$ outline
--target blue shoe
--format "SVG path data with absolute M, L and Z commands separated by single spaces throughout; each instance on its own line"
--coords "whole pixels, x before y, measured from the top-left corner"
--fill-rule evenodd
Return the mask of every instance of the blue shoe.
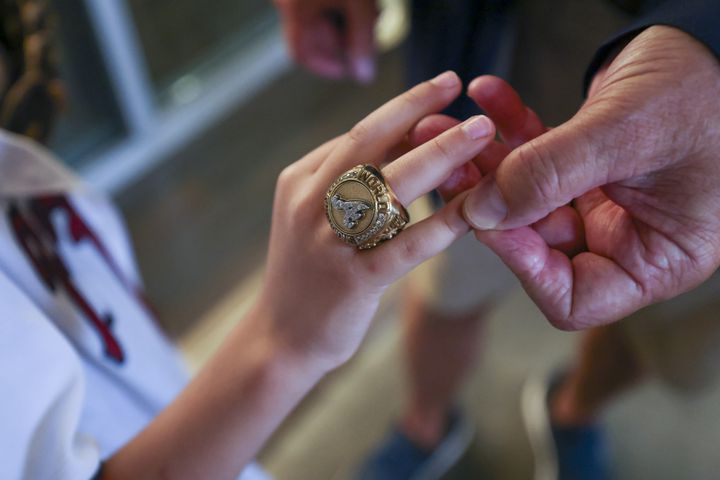
M 546 376 L 529 377 L 524 386 L 522 396 L 522 413 L 535 459 L 535 480 L 607 480 L 611 478 L 607 439 L 601 426 L 596 423 L 575 427 L 561 427 L 552 424 L 549 408 L 549 400 L 563 378 L 558 376 L 551 380 Z
M 394 428 L 380 446 L 366 460 L 357 476 L 357 480 L 438 480 L 450 470 L 460 459 L 467 450 L 473 439 L 474 431 L 472 424 L 456 413 L 451 416 L 447 433 L 435 449 L 430 451 L 425 450 L 417 446 L 398 429 Z

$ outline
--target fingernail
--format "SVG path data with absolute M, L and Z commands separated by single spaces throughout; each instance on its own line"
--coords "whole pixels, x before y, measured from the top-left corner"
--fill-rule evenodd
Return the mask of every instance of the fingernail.
M 459 78 L 455 72 L 451 71 L 447 71 L 430 80 L 430 83 L 443 88 L 448 88 L 456 86 L 459 82 Z
M 370 83 L 374 79 L 375 75 L 375 67 L 373 59 L 370 57 L 361 57 L 354 62 L 354 70 L 355 76 L 358 81 L 362 83 Z
M 475 228 L 481 230 L 492 230 L 506 218 L 508 212 L 506 204 L 494 180 L 489 180 L 480 183 L 477 187 L 470 192 L 463 205 L 463 210 L 466 221 Z
M 490 135 L 493 129 L 493 125 L 489 118 L 483 115 L 479 115 L 471 118 L 461 126 L 461 130 L 466 134 L 469 139 L 474 140 L 487 137 Z

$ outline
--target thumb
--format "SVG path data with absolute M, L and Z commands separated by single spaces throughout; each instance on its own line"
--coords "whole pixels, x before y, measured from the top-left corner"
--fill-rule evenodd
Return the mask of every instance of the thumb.
M 528 225 L 543 218 L 553 211 L 594 188 L 626 177 L 637 171 L 631 162 L 616 162 L 622 140 L 616 124 L 612 126 L 581 111 L 573 119 L 519 147 L 509 154 L 500 164 L 494 174 L 486 176 L 469 194 L 464 205 L 464 215 L 469 224 L 480 230 L 501 230 Z M 630 152 L 627 160 L 635 160 Z

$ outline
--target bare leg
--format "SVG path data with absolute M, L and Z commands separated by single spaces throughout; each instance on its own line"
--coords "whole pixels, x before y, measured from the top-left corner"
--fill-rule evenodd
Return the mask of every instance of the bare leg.
M 431 310 L 417 291 L 410 287 L 406 291 L 404 316 L 405 342 L 409 383 L 409 396 L 406 410 L 401 420 L 401 430 L 416 444 L 427 449 L 433 449 L 444 436 L 448 415 L 458 391 L 468 372 L 473 366 L 478 353 L 480 336 L 484 322 L 486 307 L 475 308 L 461 314 L 448 314 Z
M 551 405 L 551 413 L 554 424 L 564 426 L 579 426 L 591 423 L 609 401 L 621 393 L 638 384 L 646 376 L 641 365 L 622 330 L 617 324 L 594 328 L 586 332 L 581 342 L 577 364 L 569 373 L 554 395 Z

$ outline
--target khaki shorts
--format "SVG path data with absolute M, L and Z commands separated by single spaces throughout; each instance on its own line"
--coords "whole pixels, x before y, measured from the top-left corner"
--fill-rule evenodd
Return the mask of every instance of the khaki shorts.
M 499 300 L 514 287 L 518 284 L 515 276 L 499 259 L 493 252 L 482 244 L 470 233 L 453 244 L 449 249 L 418 267 L 411 276 L 410 281 L 425 300 L 430 308 L 436 311 L 451 314 L 469 313 L 480 307 Z M 410 210 L 411 218 L 416 219 L 425 217 L 432 211 L 431 202 L 425 197 L 412 204 Z
M 662 303 L 651 306 L 639 311 L 620 323 L 620 327 L 627 335 L 647 370 L 676 390 L 689 393 L 713 384 L 717 380 L 720 369 L 720 273 L 716 273 L 709 280 L 694 290 Z

